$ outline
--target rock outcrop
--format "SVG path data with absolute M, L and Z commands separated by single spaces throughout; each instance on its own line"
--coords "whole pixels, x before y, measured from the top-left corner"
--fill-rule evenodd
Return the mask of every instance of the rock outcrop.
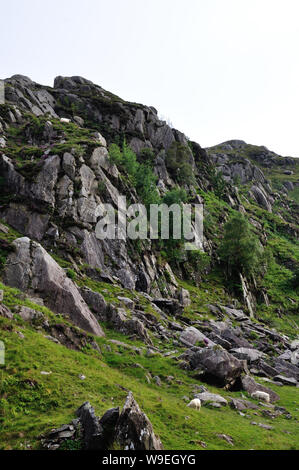
M 191 368 L 202 373 L 200 375 L 201 380 L 224 387 L 233 387 L 238 379 L 239 380 L 244 369 L 243 363 L 219 346 L 215 346 L 213 347 L 205 348 L 198 351 L 193 354 L 190 359 Z
M 152 425 L 146 415 L 142 412 L 134 398 L 132 392 L 129 392 L 124 406 L 120 414 L 118 408 L 112 408 L 106 411 L 101 419 L 96 416 L 95 411 L 89 402 L 84 403 L 77 409 L 77 419 L 73 420 L 69 425 L 65 425 L 42 436 L 42 444 L 45 449 L 57 450 L 62 447 L 65 440 L 72 440 L 77 443 L 78 447 L 87 450 L 97 451 L 110 449 L 115 446 L 123 450 L 163 450 L 162 442 L 155 436 Z
M 14 240 L 13 245 L 15 250 L 8 258 L 4 272 L 4 280 L 8 285 L 28 292 L 35 293 L 42 297 L 46 305 L 55 312 L 68 316 L 76 325 L 85 330 L 98 336 L 104 336 L 104 332 L 84 301 L 78 289 L 72 281 L 67 276 L 65 272 L 46 251 L 42 246 L 26 237 Z
M 155 436 L 152 425 L 147 417 L 140 409 L 131 392 L 127 396 L 126 402 L 123 408 L 118 422 L 116 428 L 116 441 L 126 450 L 161 450 L 163 449 L 161 441 Z
M 249 393 L 251 396 L 255 391 L 260 391 L 268 393 L 270 397 L 270 402 L 272 403 L 277 401 L 281 399 L 280 398 L 279 395 L 269 388 L 266 387 L 260 384 L 255 382 L 255 380 L 251 377 L 247 375 L 245 375 L 241 380 L 243 389 Z

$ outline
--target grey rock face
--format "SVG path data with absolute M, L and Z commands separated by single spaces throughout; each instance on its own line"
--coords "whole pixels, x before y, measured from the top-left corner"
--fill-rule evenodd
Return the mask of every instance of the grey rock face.
M 190 294 L 188 290 L 182 288 L 179 293 L 179 300 L 181 304 L 185 307 L 190 306 L 191 303 Z
M 102 449 L 102 441 L 103 429 L 99 421 L 99 418 L 96 416 L 93 408 L 89 402 L 85 402 L 77 411 L 76 413 L 82 425 L 83 429 L 83 436 L 84 446 L 85 450 L 98 450 Z
M 117 424 L 116 433 L 116 440 L 124 450 L 161 450 L 163 449 L 161 441 L 155 436 L 152 426 L 147 416 L 142 412 L 134 398 L 132 392 L 130 392 L 127 397 L 126 401 Z
M 230 404 L 230 407 L 239 411 L 241 411 L 249 409 L 258 409 L 258 406 L 255 404 L 249 401 L 242 399 L 240 399 L 232 398 L 229 404 Z
M 43 298 L 47 306 L 55 312 L 68 315 L 73 322 L 78 326 L 83 329 L 99 336 L 103 336 L 104 334 L 100 326 L 84 301 L 75 285 L 66 275 L 64 271 L 44 249 L 38 243 L 31 241 L 28 237 L 18 239 L 13 242 L 15 250 L 9 257 L 4 272 L 4 279 L 7 284 L 25 291 L 32 290 Z
M 42 443 L 44 448 L 54 450 L 59 449 L 66 439 L 82 441 L 84 450 L 105 450 L 113 448 L 114 443 L 123 450 L 163 450 L 162 442 L 155 436 L 152 425 L 147 417 L 141 410 L 133 397 L 132 392 L 129 392 L 121 414 L 119 414 L 119 408 L 111 408 L 99 419 L 95 414 L 94 409 L 89 402 L 83 403 L 76 412 L 77 418 L 73 420 L 71 424 L 64 425 L 42 437 Z
M 286 377 L 282 375 L 278 375 L 274 377 L 274 381 L 280 382 L 285 385 L 294 386 L 298 385 L 297 384 L 297 380 L 294 378 L 290 377 Z
M 264 191 L 262 187 L 260 187 L 253 185 L 251 188 L 251 192 L 253 196 L 256 200 L 259 205 L 260 205 L 266 210 L 270 212 L 272 212 L 272 207 L 271 202 L 267 196 L 266 192 Z
M 197 329 L 192 326 L 187 328 L 181 333 L 180 337 L 180 341 L 184 344 L 189 345 L 187 346 L 193 345 L 197 345 L 195 344 L 199 342 L 203 342 L 208 346 L 212 346 L 216 344 L 214 343 L 206 337 L 206 336 Z
M 221 306 L 222 309 L 230 318 L 235 319 L 241 321 L 245 319 L 247 319 L 247 317 L 242 310 L 235 309 L 224 306 Z M 213 307 L 212 305 L 211 307 Z
M 96 416 L 94 409 L 89 402 L 84 402 L 78 409 L 76 413 L 81 427 L 84 449 L 87 450 L 104 450 L 109 448 L 114 439 L 115 427 L 119 417 L 119 408 L 108 409 L 101 419 Z
M 104 147 L 97 147 L 93 152 L 91 157 L 89 161 L 91 167 L 95 172 L 97 174 L 101 174 L 99 170 L 103 169 L 114 178 L 118 178 L 119 174 L 119 172 L 116 166 L 117 165 L 112 164 L 109 159 L 109 155 L 107 149 Z
M 21 232 L 25 231 L 27 235 L 31 238 L 41 241 L 45 235 L 47 230 L 50 216 L 47 214 L 42 214 L 35 211 L 20 203 L 10 203 L 9 207 L 4 210 L 1 216 L 9 225 L 13 227 L 17 230 Z
M 246 339 L 241 336 L 237 336 L 236 331 L 231 328 L 227 328 L 221 332 L 221 337 L 223 338 L 231 344 L 231 348 L 251 348 L 250 344 Z
M 299 381 L 299 367 L 289 362 L 279 358 L 274 358 L 274 365 L 275 369 L 279 371 L 279 373 L 285 375 L 283 376 L 294 378 L 298 381 Z
M 293 350 L 295 351 L 289 350 L 286 351 L 277 358 L 286 361 L 290 361 L 293 365 L 298 366 L 299 364 L 299 350 Z
M 101 450 L 108 449 L 114 439 L 115 431 L 115 427 L 119 418 L 119 408 L 108 409 L 101 419 L 96 416 L 93 408 L 89 402 L 85 402 L 76 412 L 81 424 L 83 433 L 84 450 Z
M 200 399 L 202 403 L 218 403 L 222 406 L 226 406 L 228 404 L 227 400 L 223 397 L 221 395 L 208 392 L 201 392 L 203 393 L 196 394 L 195 397 L 196 398 Z
M 1 303 L 0 304 L 0 316 L 2 316 L 6 318 L 12 319 L 13 318 L 13 314 L 8 307 L 7 307 Z
M 16 104 L 26 110 L 31 112 L 37 116 L 48 113 L 53 117 L 58 117 L 54 110 L 55 104 L 55 98 L 46 90 L 41 88 L 29 78 L 21 75 L 13 75 L 10 79 L 6 79 L 5 82 L 11 86 L 5 88 L 5 96 L 6 100 Z
M 281 399 L 280 398 L 279 395 L 270 389 L 260 384 L 256 383 L 254 379 L 248 375 L 244 376 L 243 376 L 241 380 L 243 389 L 249 393 L 251 396 L 254 392 L 258 391 L 262 391 L 268 393 L 270 397 L 270 402 L 272 403 L 277 401 Z
M 266 356 L 265 354 L 260 351 L 257 350 L 252 348 L 237 348 L 229 351 L 239 359 L 243 360 L 247 360 L 248 362 L 252 362 L 256 361 L 261 358 Z
M 128 319 L 126 311 L 120 308 L 117 308 L 112 305 L 107 304 L 101 293 L 95 292 L 85 287 L 80 289 L 80 293 L 87 304 L 95 314 L 96 318 L 100 321 L 109 323 L 111 327 L 125 334 L 134 335 L 143 340 L 148 344 L 152 343 L 144 324 L 137 318 Z M 123 297 L 119 297 L 120 301 L 122 298 L 124 303 L 127 303 L 127 307 L 131 308 L 134 307 L 134 302 L 130 299 Z
M 216 384 L 220 386 L 233 386 L 238 378 L 239 379 L 243 371 L 243 363 L 226 351 L 217 345 L 216 347 L 206 348 L 194 353 L 190 359 L 190 364 L 192 368 L 202 370 L 203 374 L 201 378 L 205 381 Z
M 23 320 L 27 321 L 31 321 L 36 319 L 43 318 L 43 314 L 40 312 L 25 306 L 21 306 L 18 311 L 18 315 L 20 315 Z
M 112 408 L 106 411 L 105 413 L 100 420 L 99 423 L 103 430 L 102 438 L 101 441 L 101 445 L 103 449 L 109 449 L 111 446 L 115 437 L 115 430 L 119 417 L 119 409 L 117 406 L 116 408 Z
M 96 315 L 100 321 L 106 321 L 107 317 L 107 304 L 104 298 L 100 293 L 92 291 L 92 290 L 86 287 L 80 288 L 80 292 L 83 298 L 87 304 L 92 310 Z
M 160 298 L 158 299 L 153 299 L 153 303 L 163 311 L 173 315 L 180 314 L 182 313 L 183 309 L 178 300 L 176 299 L 166 299 Z
M 118 300 L 122 303 L 128 308 L 130 309 L 134 309 L 135 305 L 134 301 L 131 299 L 126 297 L 118 296 Z
M 294 340 L 291 342 L 290 349 L 293 350 L 299 349 L 299 340 L 297 339 L 295 340 Z

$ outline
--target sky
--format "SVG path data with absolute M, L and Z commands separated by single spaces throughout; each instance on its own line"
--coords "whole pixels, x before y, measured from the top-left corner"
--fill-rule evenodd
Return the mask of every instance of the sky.
M 44 0 L 0 0 L 1 12 L 0 38 L 1 42 L 0 78 L 6 78 L 16 74 L 26 75 L 38 83 L 52 86 L 55 76 L 80 75 L 127 100 L 153 106 L 178 129 L 205 148 L 232 139 L 241 139 L 252 144 L 263 145 L 284 156 L 299 157 L 298 119 L 299 103 L 299 0 Z

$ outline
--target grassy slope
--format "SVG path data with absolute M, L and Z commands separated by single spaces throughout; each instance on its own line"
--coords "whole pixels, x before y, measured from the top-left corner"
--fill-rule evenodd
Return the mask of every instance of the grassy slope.
M 192 397 L 193 384 L 200 384 L 191 374 L 179 368 L 174 360 L 156 355 L 152 357 L 146 356 L 145 350 L 140 354 L 126 348 L 109 343 L 109 336 L 130 343 L 129 339 L 110 330 L 106 339 L 96 339 L 101 349 L 101 354 L 90 349 L 79 351 L 70 350 L 45 338 L 42 330 L 37 330 L 19 319 L 11 320 L 0 318 L 1 337 L 6 346 L 6 365 L 0 368 L 1 385 L 0 390 L 0 449 L 19 449 L 29 446 L 36 449 L 39 445 L 38 435 L 73 419 L 76 408 L 88 399 L 100 415 L 110 407 L 123 405 L 127 392 L 122 387 L 131 389 L 141 408 L 146 412 L 153 424 L 155 432 L 160 436 L 166 449 L 201 449 L 200 440 L 206 442 L 208 449 L 228 449 L 233 447 L 215 435 L 221 433 L 232 435 L 235 443 L 234 449 L 298 449 L 298 424 L 294 419 L 290 420 L 280 417 L 272 421 L 265 417 L 257 416 L 251 410 L 244 418 L 228 407 L 219 410 L 203 407 L 200 413 L 186 407 L 183 396 Z M 296 402 L 297 390 L 291 387 L 270 386 L 282 396 L 279 404 L 286 407 L 293 417 L 299 418 Z M 149 371 L 152 376 L 159 375 L 163 385 L 159 388 L 154 382 L 148 384 L 145 376 Z M 5 288 L 5 303 L 12 305 L 16 294 L 15 290 Z M 225 397 L 240 396 L 241 392 L 226 392 L 209 386 L 210 391 L 219 393 Z M 274 430 L 270 431 L 251 425 L 251 421 L 261 422 L 274 426 Z M 175 377 L 171 385 L 165 380 L 170 375 Z M 49 375 L 41 375 L 41 371 L 53 372 Z M 87 377 L 83 382 L 79 377 L 80 373 Z M 144 369 L 131 366 L 136 363 L 140 364 Z M 18 332 L 22 332 L 25 338 L 21 339 Z

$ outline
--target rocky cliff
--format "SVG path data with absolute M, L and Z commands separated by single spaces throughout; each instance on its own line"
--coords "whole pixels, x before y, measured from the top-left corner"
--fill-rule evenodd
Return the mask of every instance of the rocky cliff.
M 299 381 L 297 332 L 298 328 L 298 210 L 299 164 L 295 158 L 280 156 L 265 148 L 234 140 L 205 149 L 160 119 L 155 108 L 125 101 L 82 77 L 56 77 L 53 88 L 39 85 L 27 77 L 16 75 L 5 80 L 5 104 L 0 105 L 0 265 L 3 295 L 0 313 L 7 323 L 12 322 L 15 315 L 46 333 L 52 342 L 74 349 L 89 348 L 99 350 L 93 337 L 116 336 L 112 341 L 120 341 L 119 335 L 125 335 L 137 343 L 124 346 L 139 353 L 164 355 L 177 362 L 177 369 L 205 383 L 232 391 L 241 389 L 250 393 L 262 388 L 249 375 L 263 376 L 270 382 L 293 386 Z M 152 240 L 99 240 L 95 233 L 100 207 L 109 202 L 116 211 L 119 197 L 124 195 L 132 203 L 145 202 L 147 192 L 113 156 L 112 149 L 129 149 L 142 171 L 149 168 L 154 194 L 162 202 L 183 192 L 187 202 L 204 204 L 204 231 L 201 249 L 193 255 L 183 250 L 181 245 Z M 243 214 L 267 256 L 266 267 L 256 276 L 241 276 L 237 286 L 231 283 L 218 255 L 225 223 L 236 213 Z M 160 376 L 145 379 L 161 387 Z M 280 397 L 268 390 L 274 403 Z M 140 340 L 147 350 L 140 349 Z

